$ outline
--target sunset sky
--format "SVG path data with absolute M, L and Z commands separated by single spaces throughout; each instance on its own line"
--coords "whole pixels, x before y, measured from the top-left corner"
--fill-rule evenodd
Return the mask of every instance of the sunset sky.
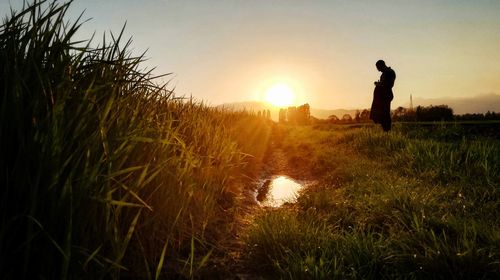
M 358 1 L 238 0 L 197 1 L 175 0 L 76 0 L 71 7 L 69 19 L 74 19 L 85 9 L 83 19 L 92 19 L 83 26 L 79 36 L 86 39 L 96 30 L 98 40 L 104 31 L 118 32 L 127 21 L 126 37 L 133 37 L 133 48 L 138 53 L 148 49 L 146 67 L 157 67 L 156 74 L 173 72 L 171 84 L 179 95 L 189 95 L 214 105 L 224 103 L 263 99 L 266 91 L 276 82 L 287 83 L 297 95 L 297 103 L 310 103 L 313 108 L 367 108 L 371 103 L 374 82 L 380 75 L 374 64 L 379 59 L 384 59 L 397 73 L 393 106 L 408 104 L 410 92 L 414 98 L 465 97 L 500 92 L 500 0 L 464 1 L 460 0 L 406 1 L 400 0 Z M 18 10 L 22 4 L 21 0 L 0 0 L 2 19 L 8 11 L 9 2 Z

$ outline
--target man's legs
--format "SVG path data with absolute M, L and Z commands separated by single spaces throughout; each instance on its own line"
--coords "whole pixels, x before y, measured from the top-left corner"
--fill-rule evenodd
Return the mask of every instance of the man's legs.
M 387 120 L 385 120 L 385 121 L 381 123 L 382 127 L 385 132 L 387 132 L 391 130 L 391 119 Z
M 391 101 L 389 100 L 386 104 L 384 110 L 385 108 L 384 113 L 385 115 L 384 119 L 381 124 L 384 131 L 387 132 L 391 130 L 391 122 L 390 105 Z

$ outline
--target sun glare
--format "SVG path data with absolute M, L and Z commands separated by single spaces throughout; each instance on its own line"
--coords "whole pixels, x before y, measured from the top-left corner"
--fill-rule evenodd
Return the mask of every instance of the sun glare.
M 287 85 L 283 83 L 279 83 L 272 86 L 267 90 L 265 100 L 273 105 L 280 107 L 288 106 L 292 105 L 295 98 L 295 95 L 292 89 Z

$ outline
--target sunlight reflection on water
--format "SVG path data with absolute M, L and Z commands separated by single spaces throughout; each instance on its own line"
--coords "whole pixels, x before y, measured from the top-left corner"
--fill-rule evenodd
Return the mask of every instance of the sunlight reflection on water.
M 297 198 L 298 192 L 304 186 L 300 184 L 285 176 L 280 176 L 271 180 L 266 198 L 262 203 L 263 206 L 279 207 L 287 202 L 295 202 Z

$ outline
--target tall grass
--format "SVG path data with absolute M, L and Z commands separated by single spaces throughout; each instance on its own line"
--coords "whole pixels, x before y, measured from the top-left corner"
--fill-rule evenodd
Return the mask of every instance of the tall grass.
M 78 42 L 73 39 L 81 25 L 79 21 L 68 23 L 65 18 L 70 3 L 63 4 L 35 1 L 20 12 L 12 12 L 0 28 L 0 86 L 2 93 L 0 107 L 0 179 L 2 187 L 0 193 L 0 274 L 5 278 L 93 278 L 119 278 L 125 276 L 155 278 L 171 275 L 192 277 L 202 270 L 219 242 L 230 230 L 242 183 L 240 179 L 245 165 L 252 150 L 242 150 L 232 130 L 241 121 L 253 123 L 256 130 L 268 131 L 268 123 L 244 113 L 225 112 L 178 98 L 163 84 L 157 84 L 151 72 L 142 69 L 143 56 L 133 56 L 129 50 L 131 42 L 123 40 L 122 33 L 105 37 L 97 47 L 92 47 L 93 42 Z

